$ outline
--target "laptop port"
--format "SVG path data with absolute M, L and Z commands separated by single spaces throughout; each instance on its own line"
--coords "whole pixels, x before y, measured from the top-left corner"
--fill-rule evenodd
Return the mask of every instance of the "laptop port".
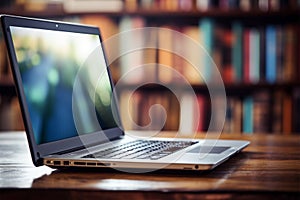
M 97 163 L 98 166 L 106 166 L 102 163 Z
M 59 161 L 53 161 L 53 164 L 56 165 L 60 165 L 62 163 Z
M 87 166 L 96 166 L 96 163 L 87 163 Z
M 51 162 L 52 161 L 48 160 L 47 159 L 46 164 L 51 164 Z
M 76 165 L 85 166 L 86 164 L 86 162 L 74 162 L 75 167 Z
M 108 163 L 97 163 L 97 166 L 110 166 L 112 164 Z
M 63 165 L 66 166 L 70 165 L 70 162 L 68 161 L 63 161 Z

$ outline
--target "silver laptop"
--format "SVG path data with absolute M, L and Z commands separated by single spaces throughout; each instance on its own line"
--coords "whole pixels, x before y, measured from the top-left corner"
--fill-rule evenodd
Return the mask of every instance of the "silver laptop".
M 158 169 L 185 170 L 205 170 L 212 169 L 225 161 L 231 156 L 240 151 L 248 145 L 249 141 L 225 140 L 205 140 L 170 138 L 142 137 L 134 137 L 130 134 L 125 133 L 122 126 L 114 88 L 104 52 L 99 29 L 96 27 L 53 21 L 12 16 L 1 15 L 1 24 L 8 51 L 27 136 L 33 162 L 37 166 L 46 165 L 54 168 L 69 167 L 113 168 L 133 172 L 146 172 Z M 92 54 L 94 59 L 89 59 Z

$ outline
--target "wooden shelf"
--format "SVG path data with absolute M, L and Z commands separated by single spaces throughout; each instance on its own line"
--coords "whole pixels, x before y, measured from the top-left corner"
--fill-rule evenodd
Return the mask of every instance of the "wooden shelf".
M 287 20 L 291 22 L 299 22 L 300 14 L 300 9 L 283 9 L 279 11 L 265 11 L 254 9 L 248 11 L 244 11 L 239 9 L 231 9 L 227 10 L 223 9 L 210 9 L 207 11 L 192 10 L 188 11 L 173 11 L 154 9 L 156 10 L 141 9 L 133 11 L 123 10 L 116 12 L 100 12 L 102 11 L 94 12 L 66 12 L 61 4 L 55 4 L 47 7 L 47 9 L 38 11 L 27 10 L 22 7 L 18 7 L 0 8 L 0 13 L 5 14 L 26 16 L 33 17 L 41 17 L 50 18 L 70 16 L 76 16 L 94 14 L 100 15 L 104 15 L 110 17 L 121 17 L 126 15 L 133 16 L 140 16 L 148 18 L 159 19 L 161 20 L 173 18 L 182 19 L 197 19 L 205 17 L 213 18 L 217 20 L 231 20 L 235 19 L 240 20 L 246 20 L 260 19 L 260 21 L 268 21 L 270 20 L 275 22 L 282 19 Z
M 300 82 L 278 83 L 273 84 L 262 82 L 263 83 L 251 84 L 243 83 L 239 84 L 237 83 L 229 84 L 225 84 L 224 86 L 227 94 L 232 95 L 239 95 L 243 96 L 245 95 L 249 95 L 254 92 L 265 90 L 269 91 L 270 92 L 280 90 L 289 91 L 296 88 L 300 88 Z M 189 89 L 185 86 L 180 85 L 176 85 L 176 83 L 168 84 L 160 83 L 162 84 L 147 84 L 140 87 L 139 86 L 139 90 L 149 92 L 147 91 L 152 92 L 167 91 L 169 87 L 170 88 L 178 88 L 178 90 L 182 90 L 183 91 Z M 206 85 L 191 85 L 195 92 L 198 93 L 207 94 L 208 90 Z M 121 91 L 126 90 L 132 90 L 136 87 L 135 84 L 126 84 L 128 85 L 123 85 L 119 88 Z M 212 88 L 216 90 L 220 89 L 219 85 Z
M 9 79 L 11 78 L 1 77 L 0 80 L 0 93 L 2 97 L 2 95 L 5 96 L 10 96 L 8 97 L 16 96 L 16 93 L 14 84 L 13 80 Z
M 230 84 L 225 84 L 224 86 L 227 94 L 232 95 L 240 95 L 242 96 L 250 94 L 254 92 L 265 90 L 270 91 L 268 92 L 280 90 L 288 91 L 292 90 L 296 88 L 300 88 L 300 82 L 277 83 L 273 84 L 262 82 L 263 83 L 251 84 L 242 83 L 240 84 L 236 83 Z M 187 87 L 174 83 L 165 84 L 163 83 L 159 84 L 147 84 L 140 87 L 137 89 L 146 92 L 155 92 L 166 91 L 170 88 L 176 88 L 183 91 L 188 89 Z M 14 84 L 12 80 L 0 80 L 0 93 L 3 95 L 16 96 L 15 88 Z M 190 85 L 196 93 L 202 93 L 207 94 L 208 92 L 207 86 L 203 84 L 199 85 Z M 121 91 L 128 90 L 132 90 L 137 86 L 134 84 L 128 84 L 124 85 L 119 85 L 119 90 Z M 217 90 L 221 87 L 216 86 L 212 88 Z

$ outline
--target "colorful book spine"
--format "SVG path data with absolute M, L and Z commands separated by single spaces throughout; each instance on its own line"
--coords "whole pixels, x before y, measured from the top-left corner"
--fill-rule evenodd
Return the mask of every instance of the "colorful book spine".
M 284 39 L 282 27 L 277 27 L 276 30 L 276 82 L 283 82 L 284 78 L 284 72 L 283 57 Z
M 274 83 L 276 80 L 276 39 L 276 29 L 275 27 L 270 25 L 266 27 L 266 68 L 266 80 L 271 83 Z
M 198 104 L 199 113 L 194 113 L 195 118 L 199 117 L 198 118 L 200 119 L 196 122 L 197 131 L 201 131 L 200 132 L 205 130 L 206 129 L 205 125 L 206 117 L 207 119 L 206 110 L 206 99 L 205 101 L 206 97 L 204 96 L 198 95 L 197 98 L 197 102 L 194 103 Z
M 266 91 L 260 91 L 255 94 L 253 99 L 253 132 L 257 132 L 264 133 L 270 132 L 271 128 L 269 122 L 270 114 L 270 100 L 269 93 Z
M 275 133 L 279 133 L 282 132 L 282 122 L 283 104 L 283 93 L 279 91 L 277 91 L 274 93 L 274 97 L 273 104 L 271 114 L 272 115 L 271 118 L 272 120 L 271 131 Z
M 211 60 L 212 58 L 213 51 L 214 29 L 214 24 L 213 20 L 206 18 L 199 20 L 199 26 L 200 30 L 202 33 L 202 38 L 203 46 L 207 52 L 208 54 L 203 60 L 204 71 L 202 73 L 204 77 L 203 78 L 208 81 L 211 79 L 212 73 L 212 64 L 213 64 Z
M 172 69 L 174 66 L 173 53 L 169 51 L 173 49 L 173 39 L 172 37 L 173 35 L 171 31 L 167 31 L 172 27 L 161 27 L 166 29 L 164 30 L 159 31 L 158 36 L 158 65 L 159 63 L 158 70 L 158 80 L 159 80 L 164 83 L 171 83 L 173 80 L 173 73 Z
M 288 82 L 289 81 L 294 81 L 296 78 L 297 69 L 296 65 L 297 61 L 296 62 L 297 57 L 296 55 L 297 49 L 297 32 L 294 26 L 286 26 L 284 30 L 284 38 L 283 36 L 284 42 L 283 60 L 284 72 L 284 81 Z M 298 38 L 299 40 L 300 42 L 300 38 Z M 299 47 L 300 49 L 300 44 Z
M 283 110 L 282 117 L 283 123 L 282 121 L 283 127 L 283 133 L 286 134 L 290 134 L 292 131 L 292 108 L 293 110 L 292 103 L 292 97 L 289 95 L 285 94 L 283 97 Z
M 196 131 L 195 122 L 196 121 L 198 121 L 199 120 L 194 118 L 196 112 L 198 113 L 201 111 L 199 110 L 195 110 L 195 106 L 194 106 L 196 99 L 192 97 L 194 96 L 191 94 L 187 94 L 189 93 L 185 94 L 181 97 L 180 108 L 180 121 L 179 132 L 184 135 L 191 134 L 195 131 Z
M 243 38 L 243 63 L 244 69 L 243 74 L 245 84 L 250 82 L 250 50 L 250 30 L 248 29 L 244 31 Z
M 232 24 L 233 38 L 234 38 L 232 51 L 233 51 L 231 55 L 232 56 L 232 60 L 234 72 L 234 80 L 237 82 L 241 82 L 243 78 L 243 74 L 242 76 L 243 70 L 243 57 L 242 53 L 243 43 L 243 29 L 241 24 L 237 22 L 236 22 Z
M 120 68 L 121 76 L 124 82 L 134 84 L 139 83 L 143 80 L 144 76 L 144 71 L 136 68 L 143 64 L 143 55 L 142 51 L 131 51 L 137 46 L 142 46 L 144 43 L 144 38 L 141 32 L 135 32 L 132 34 L 126 34 L 125 33 L 126 37 L 122 37 L 120 40 L 119 48 L 121 56 L 120 57 Z M 144 19 L 139 17 L 133 17 L 135 18 L 128 17 L 124 17 L 120 22 L 120 32 L 129 31 L 133 29 L 140 28 L 144 27 L 145 23 Z
M 249 79 L 251 83 L 257 83 L 260 79 L 260 62 L 259 64 L 260 58 L 260 44 L 259 33 L 256 29 L 252 29 L 251 31 L 250 29 L 249 42 Z
M 248 134 L 252 134 L 253 132 L 253 98 L 251 97 L 246 97 L 243 103 L 243 133 Z
M 259 61 L 259 65 L 260 71 L 259 73 L 260 77 L 260 81 L 265 81 L 266 79 L 266 48 L 266 41 L 265 43 L 266 38 L 265 33 L 265 29 L 263 28 L 259 28 L 260 40 L 260 49 L 259 54 L 260 52 Z
M 183 65 L 180 67 L 183 68 L 183 74 L 186 79 L 192 84 L 203 84 L 202 74 L 199 73 L 203 71 L 203 65 L 201 65 L 202 58 L 204 54 L 199 55 L 199 52 L 196 50 L 191 50 L 195 48 L 194 44 L 191 42 L 180 43 L 181 48 L 186 52 L 189 52 L 189 58 L 192 62 L 192 63 L 186 60 L 184 60 Z M 182 33 L 184 34 L 196 43 L 197 42 L 199 46 L 200 45 L 202 36 L 201 32 L 198 26 L 187 26 L 182 29 Z

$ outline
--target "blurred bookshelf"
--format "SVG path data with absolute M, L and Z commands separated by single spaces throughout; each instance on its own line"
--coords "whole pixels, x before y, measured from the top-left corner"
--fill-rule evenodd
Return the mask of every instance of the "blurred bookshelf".
M 153 27 L 168 28 L 184 34 L 206 47 L 219 69 L 224 82 L 227 99 L 226 117 L 223 132 L 238 132 L 249 134 L 262 132 L 283 134 L 300 133 L 300 25 L 300 0 L 292 0 L 197 0 L 114 0 L 109 2 L 105 0 L 94 1 L 72 0 L 41 1 L 35 0 L 17 0 L 15 1 L 3 1 L 0 8 L 0 13 L 59 20 L 89 24 L 100 26 L 104 40 L 120 32 L 134 28 Z M 171 66 L 187 79 L 197 95 L 197 102 L 192 101 L 189 95 L 184 93 L 187 88 L 179 84 L 174 76 L 162 72 L 159 67 L 144 71 L 136 78 L 122 85 L 118 94 L 120 105 L 121 115 L 126 119 L 129 114 L 136 123 L 141 126 L 146 126 L 150 121 L 148 114 L 151 106 L 158 103 L 165 107 L 168 116 L 163 130 L 179 130 L 185 133 L 194 129 L 201 131 L 207 131 L 210 117 L 210 102 L 208 89 L 201 77 L 196 76 L 192 66 L 183 59 L 171 53 L 156 49 L 148 49 L 141 52 L 135 52 L 125 61 L 120 58 L 110 65 L 115 83 L 128 70 L 128 66 L 140 64 L 135 62 L 131 62 L 129 58 L 138 57 L 139 63 L 157 63 Z M 1 119 L 0 130 L 9 129 L 22 129 L 21 122 L 16 120 L 5 117 L 7 112 L 12 116 L 20 120 L 19 110 L 16 105 L 14 88 L 9 69 L 5 54 L 5 48 L 1 41 L 0 72 L 0 115 Z M 200 121 L 194 122 L 192 116 L 190 126 L 182 124 L 180 119 L 188 113 L 193 116 L 193 112 L 200 112 Z M 145 77 L 162 84 L 148 84 L 141 87 L 130 97 L 130 92 Z M 152 113 L 155 119 L 150 129 L 158 129 L 162 119 L 160 110 Z M 153 38 L 158 44 L 162 42 L 172 44 L 172 37 L 158 35 Z M 181 98 L 177 99 L 168 88 L 177 87 L 182 91 Z M 139 127 L 126 120 L 123 122 L 126 129 L 138 129 Z M 10 127 L 1 127 L 5 120 L 18 121 Z M 195 110 L 195 103 L 199 104 L 199 110 Z M 129 45 L 123 41 L 119 45 Z M 8 106 L 14 109 L 2 109 Z M 127 101 L 131 102 L 130 106 L 126 105 Z M 213 77 L 206 77 L 212 81 Z M 205 46 L 208 40 L 209 46 Z

